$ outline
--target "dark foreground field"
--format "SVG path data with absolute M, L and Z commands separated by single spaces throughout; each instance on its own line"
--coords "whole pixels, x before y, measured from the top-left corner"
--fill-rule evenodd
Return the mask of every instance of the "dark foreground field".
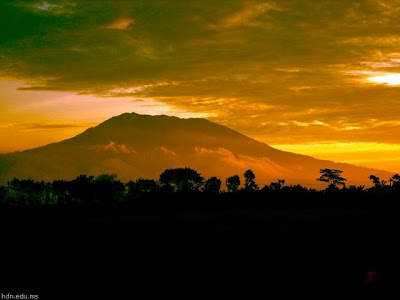
M 85 293 L 79 288 L 83 285 L 93 298 L 96 293 L 126 294 L 135 295 L 144 291 L 150 297 L 160 294 L 188 297 L 198 295 L 241 295 L 245 297 L 260 293 L 266 297 L 277 290 L 279 294 L 323 291 L 329 293 L 349 289 L 357 293 L 383 293 L 397 286 L 398 232 L 397 228 L 398 216 L 392 202 L 382 205 L 371 203 L 335 201 L 304 203 L 300 204 L 295 201 L 247 201 L 245 205 L 240 199 L 231 199 L 229 203 L 222 199 L 215 202 L 211 199 L 187 199 L 187 195 L 173 201 L 144 201 L 139 203 L 108 206 L 64 206 L 2 207 L 0 214 L 0 226 L 3 261 L 2 273 L 8 279 L 1 284 L 11 290 L 34 290 L 53 299 L 61 298 L 60 293 L 71 298 L 76 292 Z

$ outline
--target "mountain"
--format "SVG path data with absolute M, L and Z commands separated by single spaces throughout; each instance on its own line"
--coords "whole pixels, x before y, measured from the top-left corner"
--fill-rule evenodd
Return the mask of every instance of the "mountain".
M 0 155 L 0 181 L 4 182 L 14 177 L 40 180 L 71 179 L 80 174 L 91 174 L 116 173 L 121 180 L 141 178 L 157 178 L 162 171 L 168 168 L 183 167 L 190 167 L 199 171 L 204 177 L 217 176 L 223 179 L 234 174 L 242 175 L 249 168 L 255 172 L 257 182 L 261 185 L 274 181 L 278 178 L 286 180 L 288 184 L 300 184 L 312 187 L 322 186 L 317 180 L 320 168 L 333 168 L 343 170 L 343 176 L 348 179 L 348 184 L 369 184 L 368 176 L 374 174 L 386 180 L 392 173 L 324 160 L 319 160 L 311 157 L 278 150 L 241 134 L 226 127 L 204 119 L 181 119 L 176 117 L 139 115 L 134 113 L 126 113 L 110 119 L 70 139 L 29 150 Z

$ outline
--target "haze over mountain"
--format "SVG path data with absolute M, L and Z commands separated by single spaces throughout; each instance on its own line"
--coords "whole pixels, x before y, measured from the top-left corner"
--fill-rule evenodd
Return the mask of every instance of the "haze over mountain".
M 110 119 L 70 139 L 29 150 L 0 155 L 0 181 L 4 182 L 14 177 L 40 180 L 71 179 L 81 174 L 93 174 L 114 173 L 123 180 L 142 178 L 157 178 L 162 171 L 168 168 L 189 167 L 196 169 L 205 177 L 217 176 L 223 179 L 234 174 L 242 175 L 249 168 L 255 172 L 257 182 L 261 185 L 274 181 L 278 178 L 286 180 L 288 184 L 301 184 L 312 187 L 321 186 L 316 180 L 319 176 L 319 168 L 333 168 L 343 170 L 343 176 L 348 179 L 348 184 L 369 184 L 368 176 L 374 174 L 386 180 L 393 174 L 388 172 L 328 161 L 315 159 L 311 157 L 278 150 L 241 134 L 226 127 L 204 119 L 181 119 L 176 117 L 139 115 L 134 113 L 126 113 Z

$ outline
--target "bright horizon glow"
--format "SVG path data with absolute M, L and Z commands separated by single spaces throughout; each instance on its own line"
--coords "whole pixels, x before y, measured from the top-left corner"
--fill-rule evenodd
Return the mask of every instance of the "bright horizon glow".
M 316 158 L 338 162 L 348 163 L 356 165 L 379 169 L 390 171 L 397 173 L 400 169 L 400 162 L 398 158 L 398 154 L 400 151 L 400 144 L 375 143 L 373 142 L 339 142 L 335 143 L 329 142 L 323 142 L 319 143 L 270 145 L 273 147 L 281 150 L 305 155 L 309 155 Z
M 176 116 L 182 118 L 204 118 L 216 116 L 211 113 L 192 112 L 146 98 L 122 97 L 102 97 L 94 95 L 81 95 L 71 92 L 49 91 L 22 91 L 17 89 L 24 84 L 16 81 L 0 81 L 1 98 L 0 109 L 0 138 L 7 143 L 0 143 L 0 153 L 5 153 L 29 149 L 70 138 L 82 132 L 86 129 L 96 125 L 112 117 L 128 112 L 150 115 L 163 115 Z

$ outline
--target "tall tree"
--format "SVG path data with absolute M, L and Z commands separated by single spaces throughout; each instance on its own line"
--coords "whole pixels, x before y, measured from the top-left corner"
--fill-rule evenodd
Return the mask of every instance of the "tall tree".
M 152 179 L 139 179 L 135 181 L 130 181 L 126 184 L 127 190 L 127 198 L 129 199 L 133 199 L 138 198 L 144 194 L 157 192 L 159 188 L 159 187 L 156 181 Z
M 259 188 L 255 181 L 256 176 L 255 176 L 254 172 L 250 169 L 244 173 L 245 183 L 245 190 L 248 191 L 254 191 L 259 190 Z
M 168 169 L 163 172 L 160 176 L 159 180 L 161 184 L 173 188 L 174 191 L 199 191 L 200 187 L 203 185 L 204 179 L 197 171 L 189 168 L 178 168 L 174 169 Z
M 336 188 L 340 185 L 344 187 L 347 180 L 343 177 L 341 175 L 343 171 L 335 169 L 332 169 L 327 168 L 323 169 L 320 169 L 320 177 L 316 180 L 329 183 L 328 188 Z
M 120 181 L 116 179 L 118 177 L 114 174 L 111 175 L 107 174 L 97 176 L 94 181 L 96 189 L 96 200 L 102 203 L 112 203 L 119 202 L 122 198 L 123 194 L 125 190 L 125 185 Z
M 396 174 L 390 178 L 390 180 L 392 184 L 393 187 L 397 189 L 399 189 L 400 187 L 400 175 L 398 174 Z
M 375 188 L 380 188 L 386 185 L 386 181 L 384 180 L 381 181 L 380 178 L 374 175 L 370 175 L 369 178 L 373 183 Z
M 270 185 L 270 189 L 273 190 L 280 190 L 285 183 L 285 180 L 283 179 L 279 179 L 275 182 L 271 182 Z
M 212 177 L 206 180 L 204 190 L 206 192 L 215 193 L 219 193 L 221 188 L 221 185 L 222 183 L 220 179 L 216 177 Z
M 94 176 L 80 175 L 70 183 L 70 192 L 71 194 L 77 202 L 88 204 L 94 201 L 95 189 Z
M 232 176 L 227 178 L 226 181 L 226 185 L 229 192 L 237 192 L 239 188 L 240 184 L 240 179 L 238 175 L 234 175 Z

